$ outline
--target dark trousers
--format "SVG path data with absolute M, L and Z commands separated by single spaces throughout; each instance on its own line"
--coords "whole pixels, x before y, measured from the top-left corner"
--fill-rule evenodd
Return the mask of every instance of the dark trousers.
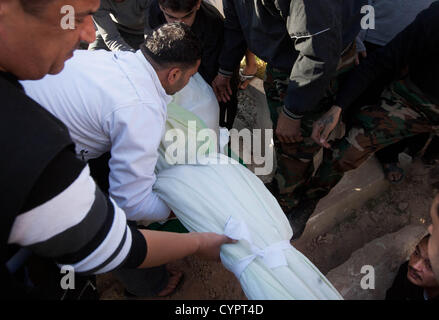
M 419 95 L 414 100 L 415 94 L 405 80 L 393 82 L 383 93 L 378 104 L 363 107 L 355 116 L 353 120 L 353 125 L 344 138 L 335 141 L 330 149 L 324 149 L 323 160 L 321 165 L 313 177 L 308 180 L 301 191 L 302 199 L 308 199 L 319 200 L 328 194 L 333 187 L 341 180 L 345 172 L 357 168 L 374 153 L 399 141 L 421 134 L 437 134 L 436 129 L 439 119 L 439 115 L 436 111 L 437 106 L 427 98 Z
M 425 133 L 417 135 L 402 140 L 389 146 L 377 151 L 375 155 L 381 164 L 398 163 L 398 155 L 403 152 L 408 148 L 410 155 L 414 156 L 418 152 L 422 149 L 426 142 L 429 137 L 429 133 Z M 363 101 L 363 105 L 368 105 L 377 102 L 373 101 L 373 102 L 369 99 L 374 99 L 378 100 L 380 95 L 384 88 L 387 79 L 381 79 L 381 81 L 375 82 L 367 91 L 364 95 L 363 99 L 360 98 L 359 101 Z M 381 48 L 381 46 L 368 42 L 364 42 L 368 53 L 369 54 L 376 50 Z M 367 95 L 369 101 L 365 101 Z
M 237 113 L 238 101 L 237 97 L 239 81 L 239 68 L 236 69 L 230 81 L 232 91 L 231 100 L 225 103 L 223 102 L 219 102 L 220 112 L 220 118 L 219 116 L 220 121 L 219 125 L 228 129 L 228 130 L 232 129 Z

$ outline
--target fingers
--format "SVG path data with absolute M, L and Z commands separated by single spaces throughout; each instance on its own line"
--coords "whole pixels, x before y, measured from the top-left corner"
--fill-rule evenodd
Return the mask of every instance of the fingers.
M 330 127 L 328 126 L 323 125 L 320 121 L 316 121 L 314 125 L 313 131 L 311 136 L 314 141 L 315 142 L 322 147 L 330 149 L 331 147 L 327 140 L 331 132 L 332 131 Z
M 238 242 L 238 240 L 230 238 L 224 235 L 223 238 L 224 236 L 223 240 L 223 244 L 233 244 Z
M 326 126 L 323 130 L 323 131 L 320 137 L 320 144 L 325 148 L 331 148 L 330 144 L 327 141 L 329 136 L 332 131 L 332 129 L 328 126 Z
M 225 103 L 229 101 L 230 100 L 231 92 L 229 95 L 226 88 L 222 88 L 222 90 L 220 94 L 221 98 L 221 101 Z
M 313 129 L 311 137 L 316 143 L 320 145 L 321 133 L 323 129 L 323 125 L 318 121 L 316 121 L 313 126 Z
M 230 84 L 230 80 L 228 80 L 226 84 L 226 87 L 228 95 L 228 100 L 230 100 L 230 96 L 232 96 L 232 92 L 233 94 Z
M 230 85 L 230 79 L 219 76 L 217 76 L 212 83 L 212 87 L 216 97 L 218 101 L 226 103 L 230 100 L 232 95 L 232 91 Z
M 239 241 L 230 238 L 224 235 L 211 232 L 203 232 L 201 233 L 197 233 L 197 237 L 199 237 L 200 241 L 200 247 L 198 250 L 197 254 L 202 257 L 209 260 L 220 260 L 220 249 L 223 244 L 233 244 Z
M 220 94 L 218 89 L 215 83 L 213 81 L 212 86 L 212 88 L 216 97 L 218 101 L 221 101 Z

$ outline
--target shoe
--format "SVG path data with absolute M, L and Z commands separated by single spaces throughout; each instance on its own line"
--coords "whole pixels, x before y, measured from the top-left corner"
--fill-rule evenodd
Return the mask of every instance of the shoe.
M 318 200 L 309 200 L 300 203 L 295 207 L 289 211 L 286 215 L 293 231 L 293 236 L 291 240 L 299 239 L 305 229 L 307 222 L 317 206 Z

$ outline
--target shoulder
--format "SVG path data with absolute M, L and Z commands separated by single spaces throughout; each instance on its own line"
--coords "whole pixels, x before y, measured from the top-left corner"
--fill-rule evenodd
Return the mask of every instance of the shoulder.
M 199 14 L 201 14 L 203 18 L 206 22 L 212 23 L 216 26 L 222 26 L 223 24 L 223 17 L 217 8 L 216 8 L 212 5 L 203 1 L 200 7 Z
M 61 140 L 70 140 L 68 134 L 67 129 L 63 123 L 38 104 L 38 103 L 29 97 L 21 90 L 15 87 L 0 77 L 0 98 L 2 101 L 2 108 L 0 108 L 0 128 L 6 129 L 10 132 L 15 132 L 20 136 L 26 133 L 34 136 L 50 136 L 53 132 Z M 37 141 L 39 139 L 32 139 Z

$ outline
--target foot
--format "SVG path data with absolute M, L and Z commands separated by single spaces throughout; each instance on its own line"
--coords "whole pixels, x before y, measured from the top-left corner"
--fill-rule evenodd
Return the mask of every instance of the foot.
M 386 163 L 388 164 L 383 164 L 383 170 L 386 177 L 389 181 L 393 183 L 397 183 L 401 181 L 403 179 L 404 175 L 404 170 L 397 165 L 397 163 Z
M 299 239 L 305 229 L 307 222 L 317 206 L 318 200 L 310 200 L 301 202 L 298 206 L 290 210 L 286 215 L 291 226 L 293 231 L 293 236 L 291 240 Z
M 169 273 L 169 280 L 167 286 L 161 291 L 156 295 L 159 297 L 165 297 L 170 295 L 176 291 L 177 287 L 181 284 L 183 276 L 183 272 L 173 269 L 167 267 L 167 269 Z

